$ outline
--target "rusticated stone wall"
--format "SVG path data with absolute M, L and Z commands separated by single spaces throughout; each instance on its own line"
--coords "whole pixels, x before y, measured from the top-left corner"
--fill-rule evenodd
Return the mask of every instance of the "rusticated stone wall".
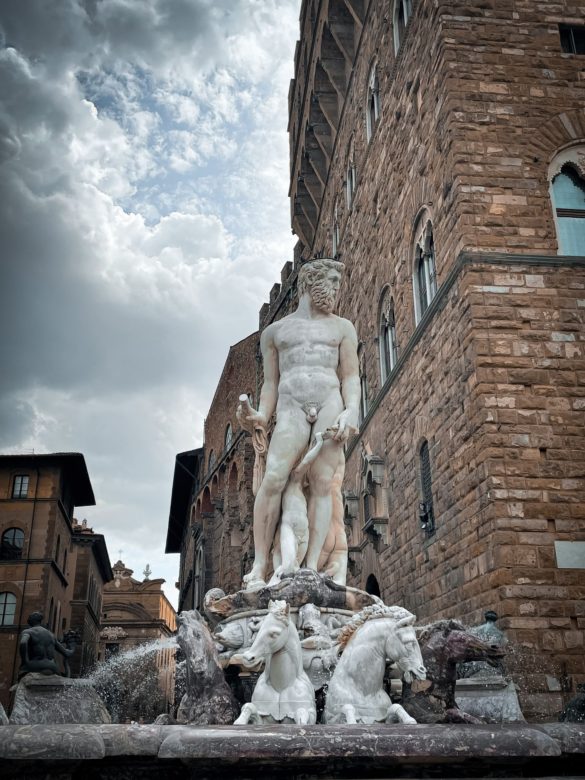
M 352 522 L 351 583 L 365 588 L 370 575 L 377 577 L 385 602 L 405 604 L 424 622 L 439 616 L 457 617 L 470 624 L 481 622 L 484 609 L 495 609 L 515 648 L 508 665 L 515 671 L 526 712 L 561 709 L 563 688 L 584 680 L 585 583 L 583 570 L 559 568 L 554 542 L 585 540 L 583 515 L 585 511 L 585 362 L 583 356 L 583 260 L 569 268 L 540 257 L 541 264 L 471 254 L 462 256 L 380 394 L 376 398 L 356 440 L 351 443 L 346 475 L 346 492 L 359 498 Z M 424 438 L 429 442 L 436 532 L 429 536 L 420 527 L 418 506 L 421 499 L 419 445 Z M 372 454 L 385 464 L 375 493 L 375 513 L 388 522 L 380 537 L 364 532 L 363 497 Z M 554 691 L 545 702 L 542 694 Z

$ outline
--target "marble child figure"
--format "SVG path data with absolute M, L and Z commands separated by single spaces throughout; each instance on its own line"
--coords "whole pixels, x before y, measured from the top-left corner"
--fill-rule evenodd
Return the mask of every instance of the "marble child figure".
M 308 542 L 304 566 L 317 571 L 321 554 L 330 531 L 335 503 L 333 493 L 337 489 L 343 444 L 352 432 L 357 431 L 360 389 L 356 331 L 349 321 L 333 314 L 344 264 L 331 259 L 316 259 L 303 265 L 299 272 L 299 303 L 295 312 L 269 325 L 262 333 L 260 343 L 264 366 L 264 380 L 258 410 L 239 408 L 239 418 L 244 428 L 266 427 L 275 411 L 276 422 L 267 451 L 265 472 L 255 499 L 253 528 L 255 553 L 254 566 L 244 579 L 247 589 L 255 589 L 265 585 L 270 553 L 280 516 L 283 494 L 295 469 L 313 443 L 317 433 L 330 433 L 307 472 L 308 514 Z

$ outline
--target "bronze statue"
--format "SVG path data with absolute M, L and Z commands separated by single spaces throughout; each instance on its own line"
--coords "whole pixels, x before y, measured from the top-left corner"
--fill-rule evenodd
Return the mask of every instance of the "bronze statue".
M 55 651 L 61 654 L 65 660 L 65 676 L 69 676 L 69 667 L 66 660 L 74 654 L 74 647 L 65 647 L 57 639 L 51 631 L 41 625 L 43 616 L 40 612 L 34 612 L 29 617 L 27 622 L 29 627 L 22 632 L 19 642 L 19 648 L 21 659 L 21 666 L 19 672 L 19 678 L 30 672 L 63 675 L 55 660 Z

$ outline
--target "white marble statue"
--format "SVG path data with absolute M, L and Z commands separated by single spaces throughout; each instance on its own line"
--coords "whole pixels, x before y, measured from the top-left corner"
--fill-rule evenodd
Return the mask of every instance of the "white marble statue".
M 316 570 L 320 567 L 342 585 L 346 581 L 347 544 L 343 530 L 343 514 L 339 519 L 340 487 L 344 469 L 343 444 L 351 433 L 357 431 L 360 389 L 356 331 L 350 322 L 333 314 L 344 264 L 330 259 L 316 259 L 303 265 L 299 272 L 299 305 L 295 312 L 271 324 L 262 332 L 260 344 L 264 363 L 264 381 L 257 410 L 252 409 L 246 399 L 239 407 L 238 416 L 242 425 L 258 439 L 257 453 L 266 458 L 264 474 L 256 494 L 253 526 L 255 555 L 254 568 L 243 578 L 247 589 L 255 589 L 265 585 L 270 553 L 279 521 L 285 488 L 295 484 L 294 469 L 303 459 L 318 433 L 330 432 L 330 438 L 324 442 L 306 474 L 308 503 L 308 540 L 304 567 Z M 276 422 L 267 451 L 261 437 L 275 411 Z M 297 554 L 303 547 L 296 538 Z M 290 556 L 287 548 L 287 567 L 290 568 Z
M 341 631 L 339 637 L 342 654 L 329 683 L 324 715 L 325 723 L 361 723 L 388 722 L 417 723 L 406 712 L 401 705 L 393 704 L 382 686 L 387 662 L 394 662 L 408 683 L 415 677 L 425 680 L 426 674 L 414 627 L 415 616 L 402 607 L 387 607 L 381 604 L 365 608 L 352 619 Z
M 297 630 L 290 617 L 290 610 L 286 601 L 270 601 L 267 615 L 262 622 L 252 646 L 242 654 L 241 661 L 245 667 L 254 668 L 264 660 L 265 667 L 256 684 L 251 703 L 246 703 L 242 708 L 240 716 L 236 719 L 235 724 L 292 723 L 303 725 L 316 723 L 316 712 L 315 697 L 312 683 L 304 670 L 301 646 Z

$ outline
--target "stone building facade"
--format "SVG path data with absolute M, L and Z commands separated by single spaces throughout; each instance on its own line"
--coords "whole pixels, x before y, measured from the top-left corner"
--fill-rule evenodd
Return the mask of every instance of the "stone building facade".
M 303 256 L 335 254 L 347 264 L 338 311 L 355 322 L 360 342 L 364 416 L 359 435 L 348 445 L 345 490 L 353 585 L 378 587 L 385 601 L 411 607 L 423 621 L 439 614 L 478 623 L 484 608 L 494 608 L 522 656 L 540 659 L 523 682 L 523 703 L 527 712 L 560 707 L 560 696 L 546 696 L 548 689 L 568 688 L 584 679 L 585 481 L 583 318 L 585 275 L 585 98 L 582 57 L 566 46 L 566 29 L 579 41 L 585 28 L 585 7 L 578 2 L 456 3 L 431 0 L 361 3 L 333 0 L 303 3 L 294 79 L 290 92 L 291 200 L 293 227 L 303 244 Z
M 583 314 L 585 307 L 585 5 L 567 0 L 551 5 L 540 0 L 456 3 L 437 0 L 306 0 L 301 4 L 299 40 L 289 98 L 291 224 L 299 240 L 294 263 L 261 311 L 260 328 L 287 311 L 294 301 L 298 264 L 314 255 L 335 256 L 346 264 L 338 312 L 355 322 L 358 334 L 363 397 L 360 432 L 348 445 L 344 492 L 350 552 L 350 583 L 412 609 L 422 622 L 435 617 L 455 617 L 479 624 L 485 608 L 496 610 L 515 650 L 508 663 L 515 671 L 526 715 L 555 712 L 585 676 L 585 375 Z M 206 442 L 226 428 L 220 407 L 207 419 Z M 213 586 L 234 580 L 214 569 Z M 220 534 L 221 515 L 214 515 L 215 534 Z
M 76 651 L 69 661 L 72 675 L 78 676 L 87 672 L 96 658 L 101 596 L 104 584 L 113 578 L 104 537 L 77 523 L 73 516 L 74 508 L 96 504 L 83 454 L 75 453 L 56 453 L 43 455 L 0 455 L 0 700 L 5 707 L 9 706 L 11 685 L 16 681 L 20 665 L 18 638 L 32 612 L 39 611 L 44 615 L 46 626 L 60 638 L 68 630 L 76 630 L 80 640 Z
M 176 630 L 176 612 L 162 590 L 165 579 L 150 579 L 146 575 L 142 582 L 132 577 L 133 572 L 119 559 L 112 568 L 114 578 L 104 588 L 101 619 L 101 627 L 98 660 L 104 661 L 141 646 L 158 641 L 155 652 L 144 655 L 145 661 L 137 666 L 135 687 L 144 682 L 144 677 L 151 668 L 156 678 L 151 695 L 160 696 L 158 711 L 154 715 L 170 710 L 174 702 L 175 674 L 175 648 L 171 638 Z M 138 708 L 131 713 L 136 718 L 145 711 Z M 132 696 L 133 691 L 128 691 L 128 697 Z M 136 702 L 144 705 L 149 702 Z

